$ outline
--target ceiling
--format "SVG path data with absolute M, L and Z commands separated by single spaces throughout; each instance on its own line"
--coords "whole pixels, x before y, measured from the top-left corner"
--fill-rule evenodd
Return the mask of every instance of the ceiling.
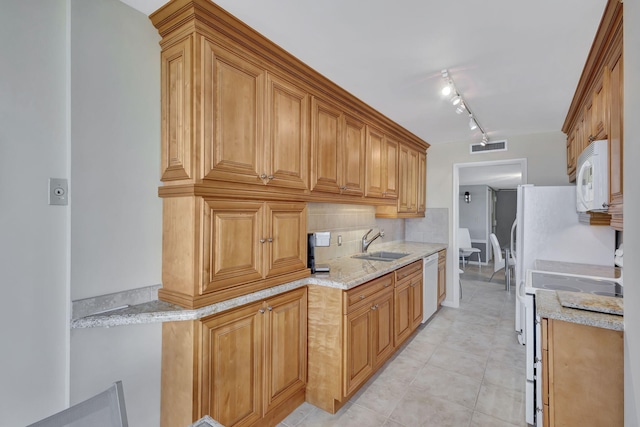
M 507 164 L 498 164 L 475 166 L 468 166 L 459 169 L 459 185 L 486 185 L 496 190 L 515 189 L 520 184 L 525 184 L 522 181 L 522 167 L 520 163 L 511 163 Z
M 561 130 L 607 0 L 494 0 L 482 2 L 475 0 L 428 1 L 422 0 L 404 0 L 393 2 L 385 0 L 219 0 L 216 3 L 340 86 L 431 144 L 459 141 L 480 142 L 481 134 L 468 128 L 468 115 L 457 115 L 450 103 L 439 94 L 444 84 L 440 70 L 447 68 L 459 91 L 491 139 L 498 140 L 517 135 Z M 166 0 L 121 0 L 148 15 L 160 7 Z

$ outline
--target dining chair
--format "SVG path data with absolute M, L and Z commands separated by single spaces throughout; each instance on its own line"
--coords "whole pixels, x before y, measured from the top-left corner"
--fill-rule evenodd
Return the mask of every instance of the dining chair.
M 512 267 L 515 266 L 515 259 L 509 255 L 508 263 L 505 263 L 505 259 L 503 258 L 502 251 L 501 247 L 495 234 L 491 232 L 490 237 L 490 241 L 493 249 L 494 257 L 494 271 L 489 280 L 489 282 L 491 281 L 496 272 L 505 269 L 505 279 L 507 274 L 511 274 Z M 505 267 L 509 267 L 506 270 Z
M 468 228 L 458 228 L 458 244 L 460 257 L 462 258 L 463 268 L 465 267 L 465 259 L 470 257 L 472 254 L 476 253 L 478 258 L 478 264 L 481 271 L 481 261 L 480 257 L 481 249 L 472 247 L 471 242 L 470 234 Z
M 26 427 L 128 427 L 128 423 L 127 418 L 122 385 L 122 381 L 117 381 L 108 389 L 88 399 L 66 409 Z

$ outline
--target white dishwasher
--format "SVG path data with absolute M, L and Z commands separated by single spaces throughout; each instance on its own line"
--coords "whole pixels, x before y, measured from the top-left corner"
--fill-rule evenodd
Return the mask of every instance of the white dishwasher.
M 438 252 L 423 259 L 423 318 L 422 323 L 426 322 L 437 310 L 438 302 Z

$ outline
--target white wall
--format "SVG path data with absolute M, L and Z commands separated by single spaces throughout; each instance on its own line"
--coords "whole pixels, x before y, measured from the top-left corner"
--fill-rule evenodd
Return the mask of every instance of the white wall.
M 637 217 L 640 210 L 640 194 L 637 183 L 640 182 L 640 168 L 636 165 L 640 155 L 640 84 L 640 5 L 638 1 L 624 1 L 624 117 L 624 218 L 624 247 L 626 263 L 624 269 L 625 293 L 624 297 L 625 311 L 625 427 L 636 427 L 640 426 L 640 265 L 637 261 L 640 257 L 640 222 Z
M 161 283 L 162 205 L 158 197 L 160 153 L 160 129 L 159 34 L 146 16 L 116 0 L 71 0 L 71 175 L 72 191 L 70 248 L 71 260 L 71 300 L 138 288 Z M 115 380 L 122 380 L 130 426 L 159 426 L 161 339 L 161 324 L 105 328 L 73 330 L 71 334 L 71 404 L 104 390 Z
M 66 397 L 68 333 L 67 311 L 69 306 L 67 293 L 68 273 L 67 237 L 69 206 L 48 206 L 48 178 L 68 178 L 68 150 L 67 117 L 66 40 L 67 12 L 65 0 L 36 1 L 30 0 L 2 1 L 0 16 L 0 101 L 0 270 L 3 307 L 0 311 L 0 335 L 2 342 L 0 357 L 0 424 L 8 426 L 25 425 L 64 407 Z
M 556 132 L 513 136 L 508 138 L 508 151 L 480 154 L 469 154 L 469 143 L 478 141 L 465 141 L 454 143 L 433 145 L 429 148 L 427 158 L 427 208 L 449 208 L 449 242 L 453 241 L 452 228 L 455 223 L 453 219 L 453 203 L 452 199 L 453 189 L 453 164 L 526 158 L 528 170 L 528 183 L 539 185 L 569 185 L 568 178 L 566 171 L 566 137 L 561 131 Z M 457 305 L 454 301 L 453 282 L 455 276 L 453 269 L 456 264 L 457 258 L 452 256 L 447 256 L 447 305 Z

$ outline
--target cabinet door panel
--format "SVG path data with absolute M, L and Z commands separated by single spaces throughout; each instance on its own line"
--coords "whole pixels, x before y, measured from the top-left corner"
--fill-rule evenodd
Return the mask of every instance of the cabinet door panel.
M 263 315 L 259 313 L 260 303 L 251 305 L 202 322 L 203 370 L 203 394 L 201 416 L 210 415 L 225 426 L 247 426 L 261 418 L 262 414 L 261 392 L 262 364 L 262 335 Z
M 360 386 L 369 376 L 372 372 L 373 368 L 373 360 L 371 340 L 372 332 L 372 310 L 368 305 L 346 316 L 345 329 L 345 368 L 346 370 L 344 388 L 344 395 L 346 396 Z
M 312 179 L 311 190 L 316 190 L 333 193 L 339 193 L 342 177 L 342 165 L 343 157 L 340 151 L 342 134 L 341 119 L 341 111 L 333 106 L 315 98 L 312 101 L 312 119 L 311 154 L 312 168 L 311 175 Z
M 346 187 L 345 193 L 356 195 L 362 195 L 364 191 L 365 151 L 365 126 L 363 122 L 351 116 L 344 114 L 344 135 L 342 156 L 344 160 L 342 167 L 343 167 L 344 186 Z
M 191 56 L 193 41 L 192 37 L 188 37 L 184 40 L 164 50 L 161 55 L 161 79 L 162 91 L 161 114 L 162 118 L 161 137 L 162 150 L 161 155 L 162 181 L 188 179 L 193 177 L 192 163 L 191 128 L 188 124 L 192 114 L 191 91 L 191 76 L 192 60 Z
M 420 152 L 418 154 L 418 165 L 417 188 L 417 209 L 418 213 L 424 213 L 426 210 L 426 153 Z
M 386 154 L 384 145 L 385 141 L 383 133 L 368 125 L 367 129 L 366 150 L 366 197 L 382 197 L 384 191 L 383 174 L 383 168 Z
M 412 318 L 411 317 L 411 289 L 408 281 L 406 281 L 396 287 L 394 293 L 394 341 L 397 348 L 411 333 Z
M 414 330 L 419 326 L 422 321 L 423 315 L 423 284 L 422 273 L 412 279 L 410 286 L 412 290 L 411 301 L 412 306 L 411 315 L 411 329 Z
M 263 204 L 255 202 L 208 201 L 204 204 L 203 225 L 204 248 L 203 259 L 203 293 L 215 291 L 240 283 L 258 280 L 263 277 L 262 250 L 259 241 L 262 235 L 262 228 Z
M 239 57 L 210 42 L 205 40 L 203 48 L 204 86 L 202 105 L 204 118 L 203 129 L 203 140 L 205 160 L 205 177 L 234 182 L 243 182 L 257 184 L 263 183 L 259 176 L 263 171 L 263 158 L 264 154 L 263 135 L 265 72 L 245 59 Z
M 268 160 L 264 172 L 268 177 L 267 184 L 291 188 L 308 189 L 308 157 L 309 153 L 308 132 L 309 97 L 305 91 L 288 82 L 273 75 L 269 75 L 267 82 L 267 119 L 265 132 L 266 148 L 265 156 Z
M 266 229 L 269 234 L 264 236 L 267 254 L 266 258 L 266 277 L 304 269 L 306 268 L 306 251 L 307 247 L 306 234 L 307 225 L 306 220 L 306 205 L 302 203 L 268 203 L 266 210 Z
M 386 137 L 385 146 L 385 154 L 386 156 L 383 169 L 385 174 L 384 182 L 385 186 L 383 194 L 384 198 L 397 198 L 399 189 L 398 176 L 398 152 L 399 146 L 397 142 Z
M 377 298 L 375 302 L 375 310 L 373 310 L 373 348 L 374 364 L 376 367 L 384 363 L 393 352 L 395 348 L 394 344 L 393 321 L 393 292 L 388 292 L 383 296 Z
M 439 306 L 446 297 L 446 251 L 440 251 L 438 254 L 438 304 Z
M 623 61 L 621 53 L 613 64 L 610 74 L 610 130 L 609 134 L 610 154 L 610 197 L 612 205 L 621 205 L 623 202 L 623 92 Z
M 301 288 L 267 301 L 265 336 L 265 413 L 288 398 L 297 391 L 304 387 L 306 382 L 306 323 L 307 305 L 306 288 Z

